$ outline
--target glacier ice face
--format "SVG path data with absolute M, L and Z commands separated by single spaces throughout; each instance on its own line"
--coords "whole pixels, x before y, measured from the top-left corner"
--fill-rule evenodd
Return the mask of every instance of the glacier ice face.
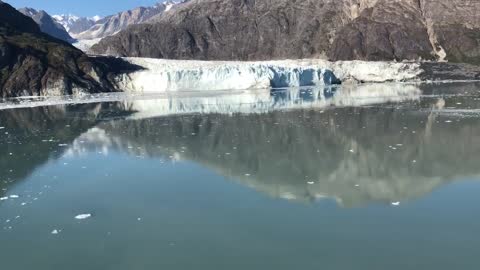
M 144 70 L 122 75 L 117 78 L 118 88 L 132 92 L 159 92 L 193 90 L 234 90 L 276 88 L 325 85 L 339 82 L 331 70 L 326 69 L 323 65 L 312 65 L 300 62 L 300 64 L 267 62 L 232 62 L 200 61 L 187 61 L 134 58 L 125 58 L 131 63 L 145 68 Z
M 234 90 L 315 86 L 338 84 L 343 81 L 372 82 L 391 82 L 410 81 L 416 79 L 421 72 L 419 64 L 409 63 L 349 61 L 341 62 L 331 62 L 318 59 L 253 62 L 218 61 L 200 61 L 170 60 L 143 58 L 124 58 L 127 62 L 143 67 L 143 70 L 128 74 L 123 74 L 115 78 L 118 88 L 128 92 L 156 92 L 210 90 Z

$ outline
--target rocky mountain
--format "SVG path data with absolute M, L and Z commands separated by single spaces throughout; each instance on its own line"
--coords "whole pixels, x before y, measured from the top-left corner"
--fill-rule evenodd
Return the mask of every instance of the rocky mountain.
M 255 60 L 297 58 L 328 58 L 332 60 L 360 59 L 365 60 L 415 60 L 419 59 L 442 60 L 457 62 L 480 63 L 480 1 L 464 0 L 272 0 L 193 0 L 152 19 L 150 24 L 134 25 L 114 36 L 106 38 L 91 48 L 94 53 L 128 56 L 180 59 L 237 60 Z
M 54 37 L 60 39 L 64 41 L 71 42 L 73 41 L 73 39 L 62 25 L 60 24 L 46 12 L 42 10 L 38 11 L 34 9 L 30 8 L 22 8 L 18 10 L 25 15 L 31 17 L 39 26 L 41 31 Z
M 120 31 L 125 29 L 131 25 L 143 23 L 155 16 L 162 13 L 166 10 L 168 10 L 177 3 L 169 1 L 170 2 L 159 3 L 153 6 L 149 7 L 140 7 L 130 10 L 118 13 L 114 15 L 108 16 L 95 22 L 95 24 L 91 27 L 85 31 L 79 33 L 75 33 L 71 32 L 70 33 L 74 34 L 75 38 L 82 39 L 97 39 L 113 35 Z
M 108 77 L 113 75 L 111 67 L 124 66 L 119 69 L 129 68 L 129 65 L 122 65 L 122 59 L 111 59 L 116 63 L 111 63 L 106 59 L 89 57 L 79 50 L 67 43 L 43 33 L 38 25 L 30 18 L 21 13 L 8 4 L 0 1 L 0 97 L 10 97 L 24 95 L 53 95 L 74 94 L 82 92 L 103 92 L 115 90 Z
M 73 35 L 78 34 L 87 30 L 93 26 L 97 21 L 101 19 L 101 17 L 97 16 L 91 18 L 83 17 L 79 17 L 74 15 L 68 14 L 64 14 L 60 15 L 53 15 L 52 17 L 65 28 L 67 32 Z

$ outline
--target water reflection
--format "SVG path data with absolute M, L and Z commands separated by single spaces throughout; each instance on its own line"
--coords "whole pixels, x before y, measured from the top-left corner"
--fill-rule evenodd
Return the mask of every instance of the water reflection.
M 308 109 L 320 109 L 335 106 L 357 106 L 395 102 L 411 101 L 420 99 L 421 90 L 416 85 L 394 84 L 370 84 L 370 85 L 331 87 L 322 88 L 316 87 L 311 87 L 277 90 L 273 92 L 269 90 L 253 91 L 241 91 L 225 93 L 214 93 L 181 97 L 175 95 L 157 99 L 130 100 L 124 102 L 124 109 L 137 112 L 130 117 L 138 119 L 170 115 L 201 113 L 202 114 L 228 114 L 241 113 L 245 114 L 260 113 L 266 113 L 281 110 Z
M 2 111 L 0 115 L 1 125 L 6 133 L 1 140 L 0 168 L 3 176 L 2 192 L 6 191 L 9 184 L 25 177 L 40 165 L 64 155 L 77 156 L 91 152 L 101 152 L 107 154 L 123 153 L 168 161 L 193 161 L 218 172 L 232 180 L 278 198 L 307 202 L 330 197 L 345 207 L 359 206 L 368 203 L 402 201 L 420 197 L 448 182 L 479 174 L 480 153 L 479 118 L 443 112 L 448 108 L 452 109 L 453 98 L 456 110 L 475 110 L 475 103 L 463 102 L 461 97 L 429 97 L 421 99 L 419 87 L 411 85 L 375 85 L 340 89 L 297 89 L 273 93 L 243 92 L 232 95 L 144 100 L 70 106 L 43 107 Z

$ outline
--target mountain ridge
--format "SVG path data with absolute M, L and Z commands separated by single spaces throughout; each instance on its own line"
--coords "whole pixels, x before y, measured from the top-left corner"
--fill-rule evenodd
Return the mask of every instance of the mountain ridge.
M 480 1 L 442 0 L 304 0 L 291 1 L 285 0 L 272 1 L 268 0 L 193 0 L 172 11 L 155 17 L 148 24 L 134 25 L 114 36 L 108 37 L 92 47 L 92 53 L 122 56 L 145 57 L 176 59 L 219 60 L 259 60 L 305 58 L 323 58 L 333 60 L 434 60 L 480 64 L 480 15 L 476 11 L 480 10 Z
M 25 7 L 17 10 L 27 16 L 33 19 L 40 27 L 41 31 L 49 35 L 67 42 L 73 42 L 74 40 L 61 24 L 60 24 L 51 16 L 47 12 L 43 10 L 37 10 L 32 8 Z
M 89 28 L 84 31 L 76 33 L 72 33 L 74 37 L 81 40 L 85 39 L 89 40 L 102 38 L 113 35 L 126 28 L 131 25 L 138 24 L 146 22 L 153 17 L 164 12 L 182 1 L 169 1 L 165 2 L 160 2 L 152 6 L 143 7 L 143 6 L 120 12 L 113 15 L 107 16 L 98 20 Z

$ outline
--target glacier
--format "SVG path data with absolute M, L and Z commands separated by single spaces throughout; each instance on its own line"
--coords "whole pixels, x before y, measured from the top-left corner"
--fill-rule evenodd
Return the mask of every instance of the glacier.
M 415 81 L 422 70 L 419 63 L 348 61 L 332 62 L 319 59 L 287 60 L 250 62 L 228 61 L 169 60 L 145 58 L 122 58 L 130 63 L 138 66 L 143 69 L 127 74 L 122 74 L 116 77 L 115 81 L 118 88 L 128 92 L 159 92 L 182 91 L 234 90 L 279 88 L 332 85 L 347 82 L 371 82 L 375 83 Z

